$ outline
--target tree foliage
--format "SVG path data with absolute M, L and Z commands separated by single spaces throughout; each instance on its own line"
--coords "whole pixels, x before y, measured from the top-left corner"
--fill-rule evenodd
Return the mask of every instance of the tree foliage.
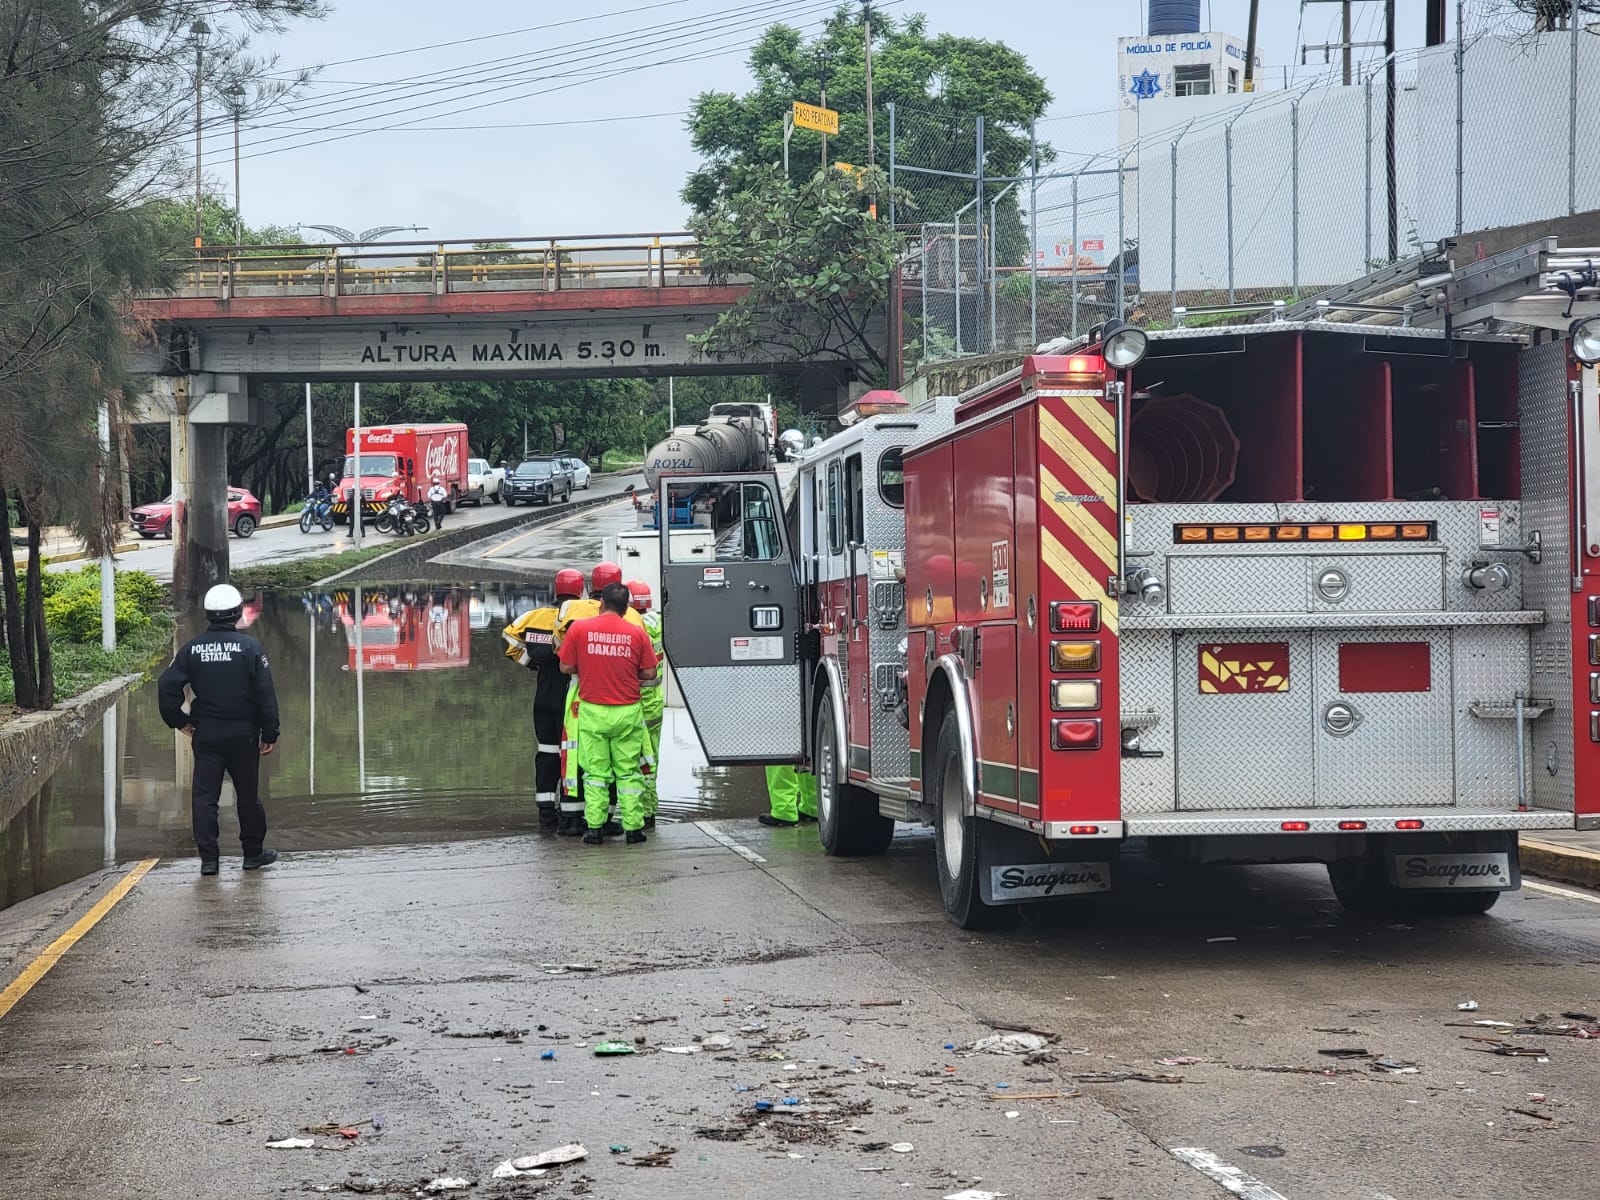
M 279 94 L 283 84 L 263 84 L 265 64 L 247 54 L 249 33 L 320 11 L 316 0 L 14 0 L 0 7 L 0 273 L 0 495 L 15 500 L 17 519 L 27 529 L 30 555 L 24 588 L 10 559 L 10 503 L 0 503 L 0 600 L 19 705 L 48 708 L 54 689 L 38 557 L 41 527 L 56 522 L 70 525 L 98 552 L 121 514 L 97 480 L 112 468 L 98 450 L 97 413 L 108 400 L 116 413 L 126 329 L 124 299 L 130 291 L 158 286 L 166 279 L 168 245 L 159 222 L 141 203 L 161 194 L 162 181 L 185 176 L 180 135 L 194 109 L 174 99 L 191 93 L 196 82 L 193 25 L 203 17 L 210 26 L 210 64 L 199 85 L 255 88 L 261 103 Z
M 889 162 L 890 103 L 897 107 L 896 155 L 899 163 L 974 173 L 976 117 L 985 120 L 983 173 L 990 178 L 1018 175 L 1030 152 L 1029 126 L 1043 114 L 1052 97 L 1023 54 L 999 42 L 929 32 L 925 17 L 898 18 L 875 11 L 872 18 L 876 164 L 868 161 L 863 17 L 857 5 L 841 6 L 817 37 L 810 39 L 786 24 L 770 27 L 748 58 L 755 85 L 742 96 L 724 92 L 703 92 L 693 103 L 688 121 L 694 147 L 705 160 L 683 188 L 683 197 L 698 214 L 708 214 L 720 202 L 752 188 L 764 172 L 783 162 L 784 118 L 794 101 L 818 102 L 825 77 L 828 107 L 840 111 L 840 133 L 828 139 L 829 161 L 883 167 Z M 974 196 L 974 184 L 959 179 L 907 174 L 900 177 L 925 219 L 947 220 Z M 797 129 L 790 146 L 793 173 L 803 177 L 820 165 L 821 134 Z M 1002 203 L 1017 230 L 1014 195 Z
M 719 199 L 710 213 L 692 220 L 707 275 L 717 284 L 748 277 L 751 290 L 691 341 L 703 355 L 716 359 L 774 355 L 799 361 L 830 360 L 850 365 L 860 374 L 881 377 L 888 371 L 883 322 L 901 242 L 899 234 L 869 211 L 868 194 L 886 203 L 891 194 L 882 172 L 865 172 L 858 180 L 837 171 L 821 172 L 798 186 L 771 168 L 749 172 L 749 188 Z M 902 192 L 893 197 L 903 206 L 911 200 Z

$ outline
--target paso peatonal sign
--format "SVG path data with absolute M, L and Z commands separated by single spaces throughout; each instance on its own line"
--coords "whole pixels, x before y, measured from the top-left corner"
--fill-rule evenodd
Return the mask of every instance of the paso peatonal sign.
M 311 329 L 241 332 L 226 330 L 207 334 L 201 343 L 206 370 L 261 375 L 354 375 L 364 376 L 431 374 L 466 376 L 558 373 L 599 375 L 688 365 L 695 360 L 686 325 L 609 324 L 512 331 L 505 329 L 414 331 L 403 333 Z

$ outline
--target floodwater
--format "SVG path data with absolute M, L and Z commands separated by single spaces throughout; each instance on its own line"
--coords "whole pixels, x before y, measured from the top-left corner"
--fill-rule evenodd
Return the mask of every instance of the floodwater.
M 278 692 L 283 729 L 276 753 L 263 760 L 262 791 L 270 825 L 269 844 L 285 852 L 445 841 L 527 833 L 537 828 L 533 781 L 532 675 L 504 659 L 500 631 L 512 618 L 549 600 L 547 593 L 519 584 L 433 590 L 378 586 L 327 592 L 262 593 L 246 610 L 247 630 L 267 648 Z M 82 737 L 65 763 L 35 796 L 19 804 L 0 799 L 0 909 L 108 866 L 149 856 L 192 857 L 189 806 L 190 743 L 161 722 L 151 679 Z M 759 768 L 708 768 L 685 710 L 668 708 L 661 757 L 661 818 L 666 821 L 754 816 L 766 810 L 765 781 Z M 222 800 L 223 853 L 238 852 L 230 791 Z M 104 755 L 108 730 L 115 756 Z

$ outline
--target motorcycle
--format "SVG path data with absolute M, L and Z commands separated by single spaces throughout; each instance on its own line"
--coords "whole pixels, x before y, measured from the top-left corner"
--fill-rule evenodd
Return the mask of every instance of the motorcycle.
M 332 505 L 333 501 L 331 496 L 320 498 L 309 496 L 305 500 L 299 522 L 301 533 L 310 533 L 315 526 L 320 526 L 324 532 L 330 532 L 333 528 Z
M 430 525 L 424 505 L 408 503 L 402 496 L 394 496 L 374 523 L 379 531 L 400 536 L 412 536 L 429 531 Z

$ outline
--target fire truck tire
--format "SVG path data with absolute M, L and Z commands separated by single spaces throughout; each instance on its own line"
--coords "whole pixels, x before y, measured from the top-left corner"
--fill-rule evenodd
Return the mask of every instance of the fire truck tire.
M 924 795 L 936 804 L 935 829 L 937 869 L 942 899 L 948 916 L 962 929 L 989 929 L 1008 922 L 1016 916 L 1011 906 L 990 906 L 981 899 L 979 875 L 981 823 L 963 812 L 966 788 L 956 713 L 946 711 L 924 783 Z
M 1385 911 L 1392 902 L 1392 890 L 1384 877 L 1381 861 L 1371 854 L 1360 857 L 1338 859 L 1328 863 L 1330 884 L 1342 908 L 1349 913 L 1375 914 Z
M 824 695 L 818 716 L 816 732 L 819 838 L 830 857 L 879 856 L 886 851 L 893 837 L 894 821 L 879 814 L 877 795 L 855 785 L 838 783 L 836 774 L 834 715 L 829 698 Z

